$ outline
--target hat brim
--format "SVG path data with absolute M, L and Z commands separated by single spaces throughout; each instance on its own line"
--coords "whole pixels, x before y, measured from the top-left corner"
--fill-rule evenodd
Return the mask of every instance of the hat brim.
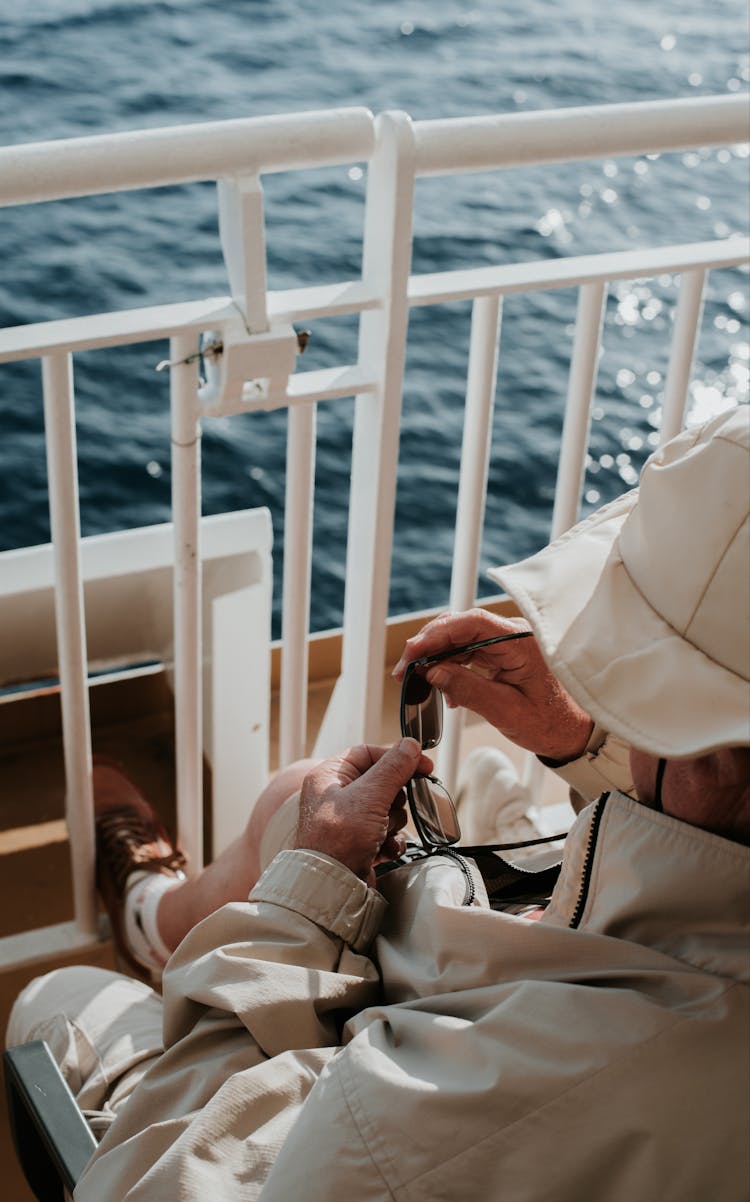
M 565 688 L 596 722 L 638 749 L 669 758 L 689 757 L 725 747 L 750 744 L 750 697 L 746 681 L 699 650 L 656 613 L 629 576 L 619 551 L 619 531 L 639 497 L 634 490 L 603 508 L 531 558 L 513 565 L 492 569 L 489 574 L 508 594 L 531 624 L 546 662 Z

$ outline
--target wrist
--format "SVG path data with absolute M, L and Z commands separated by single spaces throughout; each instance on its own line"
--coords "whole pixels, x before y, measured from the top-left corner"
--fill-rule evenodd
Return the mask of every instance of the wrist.
M 580 723 L 578 736 L 575 740 L 571 739 L 566 740 L 565 748 L 555 749 L 557 754 L 537 755 L 541 762 L 546 766 L 552 768 L 557 768 L 573 762 L 588 754 L 595 754 L 604 741 L 607 733 L 586 714 Z
M 367 882 L 372 867 L 372 863 L 365 864 L 362 853 L 353 847 L 350 840 L 341 837 L 339 833 L 327 827 L 321 829 L 298 832 L 293 845 L 294 850 L 310 851 L 322 855 L 337 862 L 361 880 Z

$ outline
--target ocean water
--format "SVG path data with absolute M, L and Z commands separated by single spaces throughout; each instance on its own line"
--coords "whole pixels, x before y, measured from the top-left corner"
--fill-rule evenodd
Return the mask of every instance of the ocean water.
M 0 144 L 279 112 L 355 105 L 406 110 L 415 119 L 747 91 L 750 72 L 746 0 L 635 0 L 621 6 L 588 0 L 528 0 L 521 6 L 493 0 L 333 0 L 325 7 L 287 0 L 64 0 L 0 1 Z M 417 187 L 413 270 L 422 271 L 730 236 L 747 228 L 748 147 L 423 181 Z M 197 185 L 0 210 L 0 326 L 222 294 L 228 290 L 219 247 L 214 186 Z M 443 604 L 447 601 L 471 307 L 463 304 L 415 310 L 410 321 L 391 595 L 393 613 Z M 573 290 L 510 298 L 505 303 L 482 567 L 529 554 L 548 536 L 576 298 Z M 150 344 L 75 357 L 82 524 L 86 534 L 169 519 L 168 381 L 153 370 L 167 346 Z M 631 486 L 654 441 L 664 383 L 677 280 L 665 275 L 654 281 L 616 284 L 610 289 L 583 511 Z M 366 171 L 356 165 L 265 178 L 270 287 L 352 279 L 359 274 Z M 39 364 L 0 365 L 0 550 L 47 541 L 49 533 Z M 277 598 L 282 544 L 286 415 L 275 413 L 204 422 L 204 513 L 263 504 L 272 508 L 276 538 Z M 352 401 L 319 406 L 312 625 L 317 630 L 338 624 L 342 610 Z M 748 275 L 729 269 L 711 275 L 691 394 L 695 420 L 748 399 Z M 354 360 L 356 324 L 340 319 L 314 322 L 305 370 Z

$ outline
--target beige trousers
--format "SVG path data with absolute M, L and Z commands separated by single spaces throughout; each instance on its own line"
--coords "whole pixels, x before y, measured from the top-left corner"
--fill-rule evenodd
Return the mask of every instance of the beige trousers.
M 160 995 L 148 985 L 119 973 L 88 966 L 74 966 L 58 969 L 33 980 L 16 998 L 5 1035 L 7 1048 L 39 1039 L 47 1042 L 53 1056 L 97 1139 L 101 1138 L 148 1069 L 162 1051 L 162 1003 Z M 291 796 L 270 819 L 260 845 L 260 862 L 264 869 L 278 851 L 290 845 L 297 826 L 299 794 Z

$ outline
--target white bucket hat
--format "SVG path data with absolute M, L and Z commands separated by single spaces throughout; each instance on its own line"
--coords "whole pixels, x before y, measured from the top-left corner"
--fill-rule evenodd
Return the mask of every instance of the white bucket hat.
M 744 404 L 697 429 L 687 430 L 652 454 L 642 470 L 640 487 L 599 510 L 534 556 L 517 564 L 490 570 L 490 574 L 515 601 L 532 626 L 548 665 L 574 698 L 602 726 L 643 751 L 674 759 L 750 742 L 750 407 Z

